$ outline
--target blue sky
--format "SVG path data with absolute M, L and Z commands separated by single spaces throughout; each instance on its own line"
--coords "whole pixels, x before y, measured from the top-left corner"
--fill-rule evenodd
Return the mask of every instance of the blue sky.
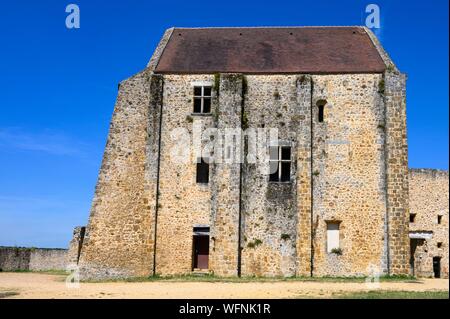
M 347 0 L 284 1 L 280 0 L 270 2 L 254 1 L 109 1 L 79 0 L 7 1 L 3 0 L 0 15 L 0 94 L 0 245 L 52 247 L 66 247 L 74 226 L 86 224 L 119 82 L 144 68 L 165 29 L 169 27 L 234 26 L 362 25 L 365 21 L 365 6 L 374 2 L 381 8 L 382 28 L 378 34 L 384 46 L 401 70 L 408 74 L 407 111 L 410 167 L 420 167 L 448 169 L 448 111 L 449 107 L 448 86 L 448 0 L 413 1 Z M 70 3 L 78 4 L 81 11 L 81 29 L 70 30 L 65 27 L 65 7 Z

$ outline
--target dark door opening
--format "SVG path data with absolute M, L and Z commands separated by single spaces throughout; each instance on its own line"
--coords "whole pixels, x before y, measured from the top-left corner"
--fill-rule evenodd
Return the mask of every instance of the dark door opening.
M 207 235 L 194 235 L 193 240 L 193 254 L 194 252 L 193 261 L 193 269 L 207 270 L 209 267 L 209 236 Z
M 414 239 L 410 239 L 410 266 L 411 274 L 412 276 L 416 276 L 416 270 L 417 272 L 416 265 L 415 255 L 417 247 L 417 246 L 422 245 L 423 245 L 423 239 L 418 239 L 412 238 Z
M 440 265 L 441 257 L 433 257 L 433 266 L 434 278 L 441 278 L 441 267 Z

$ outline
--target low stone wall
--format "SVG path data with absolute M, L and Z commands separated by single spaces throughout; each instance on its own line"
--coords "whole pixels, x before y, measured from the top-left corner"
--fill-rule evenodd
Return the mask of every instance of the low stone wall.
M 66 266 L 67 250 L 65 249 L 28 248 L 16 247 L 0 247 L 0 271 L 36 271 L 59 270 L 65 270 Z
M 29 269 L 30 255 L 30 249 L 25 249 L 13 247 L 0 247 L 0 271 L 8 271 L 27 270 Z
M 65 270 L 66 266 L 67 249 L 32 249 L 30 253 L 30 257 L 29 270 L 35 271 L 56 270 Z

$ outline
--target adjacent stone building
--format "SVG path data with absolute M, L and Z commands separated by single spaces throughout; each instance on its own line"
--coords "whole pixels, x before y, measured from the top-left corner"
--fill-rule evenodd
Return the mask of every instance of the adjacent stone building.
M 370 30 L 362 27 L 287 27 L 283 28 L 173 28 L 166 31 L 146 69 L 121 83 L 84 240 L 79 235 L 70 245 L 82 251 L 75 254 L 83 278 L 99 278 L 186 274 L 205 271 L 221 276 L 349 276 L 373 274 L 410 274 L 409 199 L 408 170 L 406 128 L 406 76 L 397 69 Z M 277 139 L 265 138 L 268 131 L 277 131 Z
M 412 169 L 409 174 L 410 210 L 410 221 L 411 256 L 410 258 L 412 275 L 423 277 L 449 278 L 449 253 L 448 249 L 449 237 L 449 226 L 448 222 L 449 214 L 449 178 L 448 171 L 443 171 L 427 169 Z

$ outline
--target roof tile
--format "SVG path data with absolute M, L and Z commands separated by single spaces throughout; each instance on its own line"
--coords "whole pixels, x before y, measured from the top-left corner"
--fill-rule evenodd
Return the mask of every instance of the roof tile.
M 276 73 L 380 73 L 385 70 L 385 65 L 377 50 L 363 27 L 265 27 L 263 28 L 175 28 L 163 52 L 155 71 L 159 73 L 214 73 L 218 72 L 229 73 L 265 74 Z

